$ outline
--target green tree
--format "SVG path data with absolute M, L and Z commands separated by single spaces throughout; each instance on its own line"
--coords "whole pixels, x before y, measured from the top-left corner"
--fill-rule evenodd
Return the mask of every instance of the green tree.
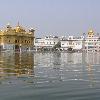
M 59 42 L 51 49 L 56 50 L 61 48 L 61 42 Z

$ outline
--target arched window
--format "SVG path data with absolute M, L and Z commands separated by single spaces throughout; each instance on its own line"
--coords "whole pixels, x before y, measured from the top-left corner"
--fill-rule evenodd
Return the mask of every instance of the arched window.
M 15 43 L 17 43 L 17 40 L 15 40 Z

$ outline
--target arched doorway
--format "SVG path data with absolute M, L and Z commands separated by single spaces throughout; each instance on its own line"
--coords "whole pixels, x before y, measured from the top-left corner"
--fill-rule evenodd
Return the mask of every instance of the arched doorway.
M 20 50 L 20 46 L 19 45 L 15 45 L 15 51 L 19 51 Z

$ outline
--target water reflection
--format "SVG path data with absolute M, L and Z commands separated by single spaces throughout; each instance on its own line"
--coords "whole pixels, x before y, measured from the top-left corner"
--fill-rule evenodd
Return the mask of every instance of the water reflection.
M 98 53 L 84 53 L 86 52 L 80 53 L 59 53 L 61 52 L 53 53 L 40 53 L 24 52 L 20 53 L 12 52 L 4 52 L 0 53 L 0 77 L 17 76 L 24 76 L 29 77 L 27 76 L 32 76 L 35 78 L 37 78 L 38 76 L 37 82 L 61 81 L 78 80 L 89 81 L 90 83 L 90 84 L 95 82 L 93 81 L 100 81 L 100 61 L 100 54 Z M 33 78 L 32 81 L 34 81 Z
M 32 53 L 28 53 L 26 52 L 22 53 L 8 52 L 2 52 L 4 53 L 0 53 L 0 76 L 19 76 L 23 75 L 27 76 L 34 75 L 34 54 Z
M 8 52 L 1 52 L 0 55 L 0 89 L 1 99 L 4 100 L 30 100 L 34 99 L 36 100 L 40 100 L 45 98 L 52 100 L 63 100 L 61 99 L 67 100 L 65 99 L 72 100 L 95 100 L 100 99 L 100 72 L 100 54 L 98 53 L 91 52 L 85 53 L 86 52 L 80 53 L 59 53 L 61 52 L 53 53 L 40 53 L 24 52 L 20 53 Z
M 61 60 L 63 57 L 63 61 L 67 63 L 68 64 L 78 64 L 82 63 L 82 53 L 62 53 L 62 55 Z
M 15 53 L 15 64 L 16 68 L 14 69 L 16 69 L 16 73 L 19 75 L 23 74 L 28 75 L 33 75 L 34 73 L 34 68 L 33 70 L 34 66 L 34 55 L 31 53 L 20 53 L 22 54 L 18 53 Z
M 87 53 L 83 52 L 82 55 L 82 59 L 83 73 L 83 79 L 85 79 L 89 81 L 89 85 L 90 87 L 94 87 L 97 82 L 99 82 L 100 78 L 99 81 L 97 76 L 99 75 L 99 74 L 97 70 L 100 70 L 99 68 L 100 64 L 100 56 L 99 52 L 89 52 Z
M 53 55 L 53 68 L 55 75 L 55 76 L 58 81 L 62 81 L 62 75 L 61 62 L 61 53 L 59 52 L 55 53 Z
M 89 52 L 88 54 L 87 52 L 86 58 L 86 62 L 90 64 L 100 64 L 100 56 L 99 52 Z
M 54 53 L 53 56 L 53 60 L 52 58 L 53 61 L 54 69 L 59 69 L 61 65 L 61 53 L 57 52 L 59 53 Z
M 90 84 L 90 87 L 94 87 L 95 84 L 93 71 L 93 65 L 92 67 L 89 63 L 89 65 L 87 65 L 88 76 Z
M 68 53 L 67 56 L 67 63 L 73 64 L 74 60 L 73 62 L 73 53 Z

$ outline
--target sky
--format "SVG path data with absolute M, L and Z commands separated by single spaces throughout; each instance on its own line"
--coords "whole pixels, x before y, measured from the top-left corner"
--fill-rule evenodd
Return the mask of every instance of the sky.
M 20 25 L 28 29 L 33 27 L 35 30 L 35 36 L 38 37 L 42 37 L 50 35 L 65 36 L 72 35 L 77 36 L 81 36 L 83 33 L 87 33 L 90 29 L 92 29 L 96 32 L 94 33 L 100 33 L 100 0 L 0 0 L 0 29 L 3 29 L 1 28 L 6 27 L 6 24 L 9 23 L 13 26 L 16 26 L 19 21 Z

